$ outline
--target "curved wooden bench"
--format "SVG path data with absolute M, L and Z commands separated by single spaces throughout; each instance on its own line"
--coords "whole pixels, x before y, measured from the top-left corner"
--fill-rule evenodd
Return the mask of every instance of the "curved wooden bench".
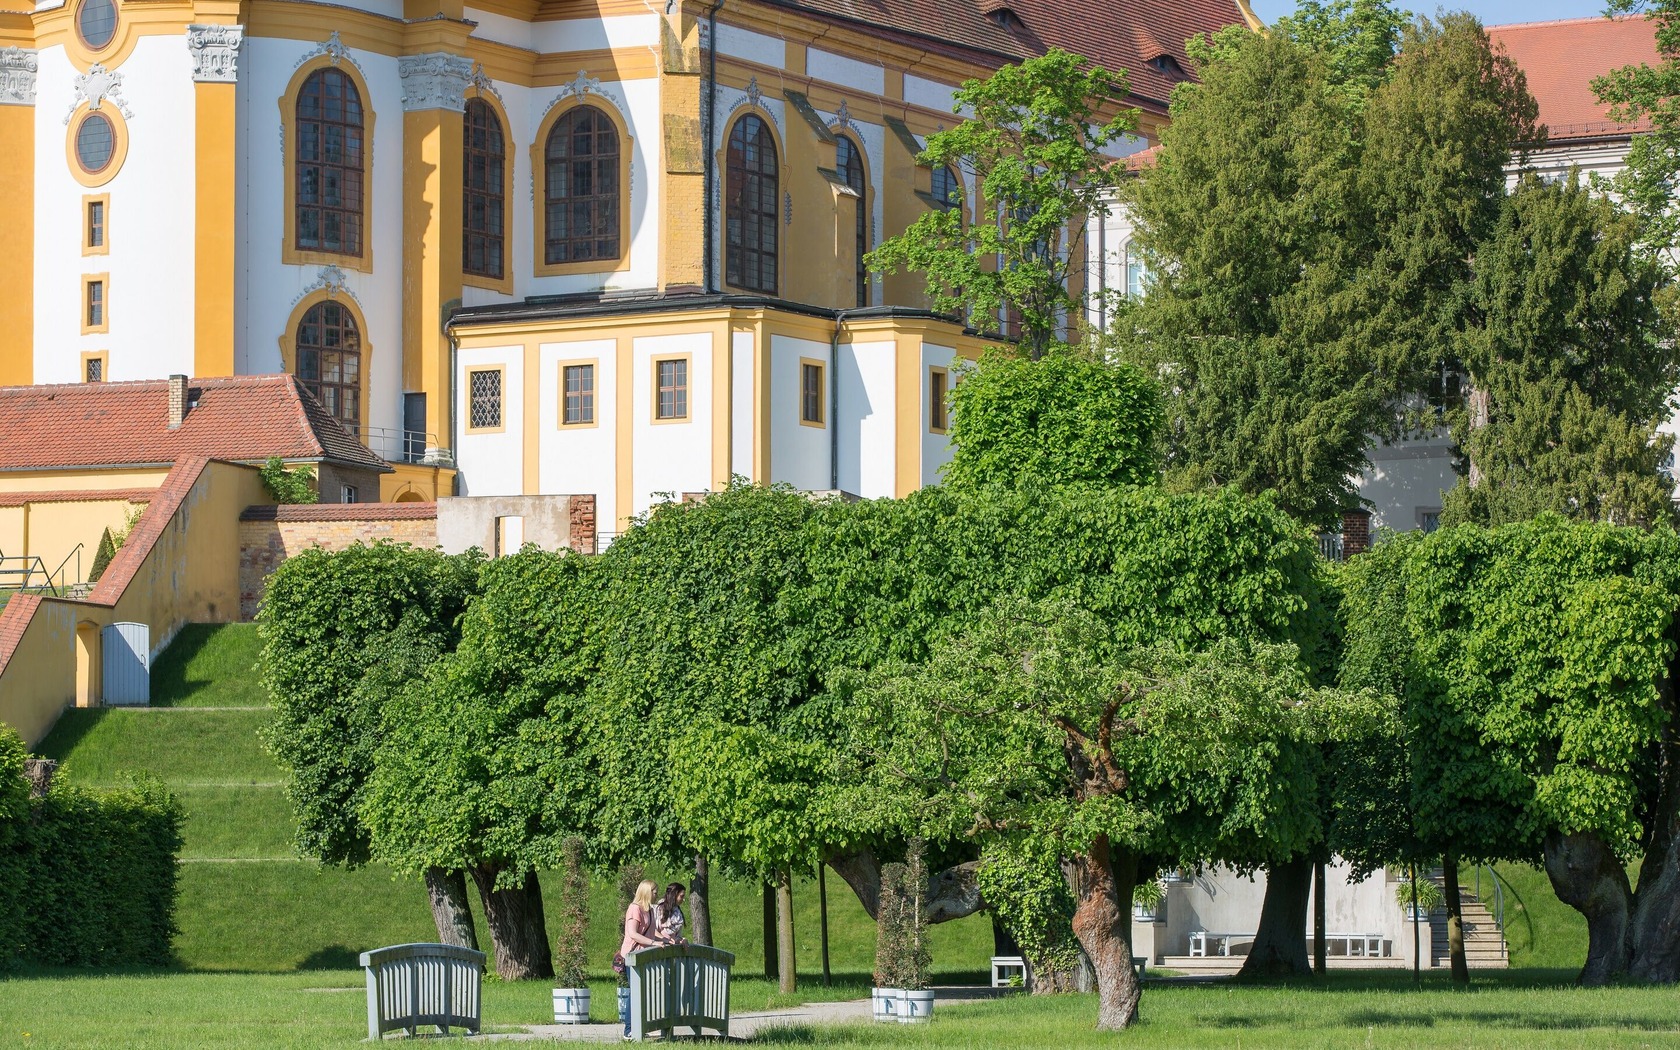
M 453 1026 L 477 1034 L 481 1025 L 481 990 L 485 953 L 446 944 L 414 943 L 387 947 L 361 953 L 360 962 L 367 975 L 368 1039 L 379 1040 L 386 1031 L 400 1029 L 412 1037 L 420 1026 L 434 1026 L 446 1035 Z
M 729 985 L 734 954 L 705 945 L 673 945 L 631 953 L 626 958 L 630 990 L 630 1014 L 631 1038 L 639 1042 L 652 1033 L 674 1034 L 677 1027 L 688 1027 L 697 1037 L 703 1028 L 713 1029 L 726 1039 L 729 1033 Z

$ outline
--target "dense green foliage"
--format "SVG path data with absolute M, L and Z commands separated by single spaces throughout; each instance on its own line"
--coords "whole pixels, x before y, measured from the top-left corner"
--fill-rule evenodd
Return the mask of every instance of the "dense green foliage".
M 1236 484 L 1247 492 L 1275 491 L 1282 505 L 1305 520 L 1330 525 L 1357 502 L 1353 487 L 1372 436 L 1396 433 L 1404 397 L 1424 392 L 1461 320 L 1463 293 L 1476 243 L 1494 226 L 1513 144 L 1532 138 L 1535 106 L 1515 65 L 1491 51 L 1482 27 L 1466 15 L 1408 25 L 1390 64 L 1396 14 L 1360 4 L 1344 19 L 1314 11 L 1270 36 L 1230 28 L 1197 49 L 1200 83 L 1177 88 L 1158 160 L 1125 194 L 1142 250 L 1154 262 L 1148 292 L 1133 309 L 1122 311 L 1112 336 L 1125 356 L 1167 377 L 1166 465 L 1175 486 Z
M 306 466 L 288 469 L 280 457 L 274 456 L 269 458 L 259 470 L 259 476 L 270 497 L 278 504 L 312 504 L 318 502 L 319 496 L 316 487 L 315 470 Z
M 1130 485 L 1154 483 L 1159 472 L 1157 443 L 1162 421 L 1159 387 L 1135 366 L 1106 361 L 1079 348 L 1057 343 L 1037 363 L 1003 350 L 992 350 L 951 390 L 953 458 L 942 471 L 946 484 L 1052 485 L 1077 482 Z
M 975 183 L 978 193 L 970 193 L 961 179 L 955 207 L 935 207 L 917 218 L 904 233 L 888 239 L 866 257 L 870 268 L 879 272 L 907 271 L 927 275 L 927 297 L 936 312 L 960 314 L 981 331 L 993 331 L 1005 307 L 1019 312 L 1022 342 L 1036 358 L 1050 345 L 1062 316 L 1079 316 L 1084 304 L 1070 290 L 1068 277 L 1083 261 L 1084 228 L 1104 197 L 1125 173 L 1122 166 L 1111 164 L 1104 150 L 1136 126 L 1136 111 L 1123 108 L 1128 91 L 1125 77 L 1054 47 L 1043 55 L 1002 67 L 985 81 L 968 80 L 954 94 L 954 110 L 965 117 L 952 128 L 931 134 L 918 161 L 932 168 L 951 167 Z
M 266 740 L 288 775 L 288 793 L 298 817 L 297 848 L 327 863 L 355 865 L 368 860 L 369 840 L 358 813 L 382 729 L 382 708 L 416 667 L 386 662 L 393 652 L 423 662 L 427 654 L 455 648 L 457 621 L 476 585 L 478 555 L 446 556 L 438 552 L 384 543 L 331 553 L 311 548 L 286 561 L 269 578 L 259 618 L 264 640 L 264 681 L 273 700 L 274 720 Z
M 1644 248 L 1657 260 L 1664 260 L 1680 237 L 1680 216 L 1673 207 L 1674 186 L 1680 174 L 1680 4 L 1674 0 L 1607 0 L 1607 14 L 1646 13 L 1653 25 L 1659 62 L 1625 66 L 1596 79 L 1592 84 L 1601 102 L 1609 103 L 1611 118 L 1628 123 L 1650 122 L 1649 132 L 1633 136 L 1623 169 L 1613 179 L 1613 190 L 1635 215 L 1640 223 Z
M 58 966 L 162 965 L 173 960 L 178 854 L 181 847 L 182 810 L 178 799 L 153 779 L 134 779 L 128 787 L 94 790 L 56 780 L 46 797 L 32 799 L 24 775 L 25 750 L 13 731 L 0 727 L 0 969 L 23 963 Z
M 1470 295 L 1470 322 L 1458 340 L 1458 358 L 1469 375 L 1472 392 L 1447 414 L 1455 441 L 1470 461 L 1470 482 L 1447 494 L 1442 520 L 1490 523 L 1525 520 L 1546 509 L 1579 518 L 1645 525 L 1669 518 L 1673 481 L 1661 470 L 1674 438 L 1656 430 L 1669 416 L 1673 390 L 1680 379 L 1680 349 L 1657 309 L 1656 294 L 1664 278 L 1657 260 L 1637 249 L 1637 220 L 1572 178 L 1561 184 L 1527 176 L 1504 202 L 1499 220 L 1478 251 Z
M 99 580 L 115 554 L 117 549 L 111 531 L 108 527 L 103 530 L 97 546 L 93 561 L 87 575 L 87 581 L 91 583 Z

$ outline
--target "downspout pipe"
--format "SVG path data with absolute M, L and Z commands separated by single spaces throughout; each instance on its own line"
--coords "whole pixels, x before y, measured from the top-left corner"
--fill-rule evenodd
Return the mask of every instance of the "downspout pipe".
M 828 425 L 830 442 L 830 489 L 836 492 L 840 491 L 838 458 L 839 450 L 839 367 L 838 354 L 841 335 L 844 323 L 853 310 L 838 309 L 835 316 L 831 345 Z
M 727 0 L 717 0 L 708 11 L 707 61 L 705 103 L 702 125 L 704 130 L 705 144 L 703 163 L 704 202 L 703 249 L 704 253 L 703 272 L 704 290 L 708 295 L 717 291 L 715 254 L 717 211 L 713 206 L 716 175 L 715 164 L 717 65 L 717 14 Z

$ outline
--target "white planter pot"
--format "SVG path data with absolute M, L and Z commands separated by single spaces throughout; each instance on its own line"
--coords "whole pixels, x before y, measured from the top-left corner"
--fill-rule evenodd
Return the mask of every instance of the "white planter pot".
M 1141 905 L 1134 905 L 1134 918 L 1139 921 L 1144 922 L 1155 922 L 1155 912 L 1153 907 Z
M 898 998 L 904 993 L 900 989 L 882 988 L 872 988 L 871 1002 L 872 1006 L 872 1018 L 876 1021 L 890 1022 L 896 1020 L 896 1007 Z
M 898 1013 L 897 1020 L 901 1023 L 929 1023 L 934 1006 L 934 991 L 930 989 L 901 991 L 896 1005 Z
M 590 1001 L 590 988 L 555 988 L 553 992 L 553 1003 L 555 1024 L 585 1024 L 589 1023 Z

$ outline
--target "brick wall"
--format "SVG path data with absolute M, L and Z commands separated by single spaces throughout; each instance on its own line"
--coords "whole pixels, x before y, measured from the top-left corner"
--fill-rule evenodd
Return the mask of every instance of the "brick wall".
M 339 551 L 358 543 L 371 543 L 381 540 L 404 542 L 420 547 L 438 547 L 435 503 L 374 504 L 365 503 L 250 507 L 241 516 L 239 527 L 240 563 L 240 618 L 247 621 L 255 617 L 268 577 L 283 561 L 310 546 Z
M 1344 512 L 1342 530 L 1344 559 L 1363 553 L 1370 549 L 1370 512 L 1363 510 Z
M 597 553 L 596 546 L 596 497 L 592 494 L 570 496 L 570 549 L 577 552 L 589 554 Z

